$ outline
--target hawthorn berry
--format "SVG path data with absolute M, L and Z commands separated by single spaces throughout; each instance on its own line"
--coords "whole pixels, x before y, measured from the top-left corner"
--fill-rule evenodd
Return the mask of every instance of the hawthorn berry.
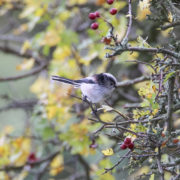
M 125 150 L 127 147 L 127 145 L 125 144 L 123 144 L 119 147 L 123 150 Z
M 97 11 L 93 14 L 95 14 L 96 18 L 100 17 L 100 13 Z
M 95 17 L 97 17 L 95 13 L 89 13 L 89 17 L 88 15 L 89 19 L 93 20 L 97 18 Z
M 107 0 L 107 2 L 109 5 L 113 4 L 114 0 Z
M 33 152 L 31 153 L 30 153 L 27 159 L 28 162 L 31 163 L 36 162 L 38 160 L 35 153 Z
M 95 22 L 91 24 L 91 29 L 95 30 L 98 29 L 99 26 L 98 23 Z
M 117 9 L 116 8 L 112 8 L 110 11 L 111 16 L 112 15 L 115 15 L 117 13 Z
M 132 150 L 134 148 L 134 144 L 132 143 L 131 142 L 128 146 L 128 148 Z
M 124 140 L 124 144 L 129 145 L 131 142 L 131 138 L 127 138 Z

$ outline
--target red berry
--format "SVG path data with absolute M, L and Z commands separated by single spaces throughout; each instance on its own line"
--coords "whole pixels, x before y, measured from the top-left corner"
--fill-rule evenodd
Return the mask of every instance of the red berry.
M 132 150 L 134 148 L 134 144 L 132 143 L 131 142 L 128 146 L 128 148 Z
M 127 148 L 127 145 L 123 144 L 119 147 L 123 150 Z
M 116 8 L 112 8 L 110 11 L 110 14 L 115 15 L 117 13 L 117 9 Z
M 33 153 L 30 153 L 27 159 L 28 162 L 31 163 L 36 162 L 38 160 L 35 154 L 36 153 L 31 152 Z
M 112 3 L 113 5 L 114 0 L 107 0 L 107 3 L 111 5 Z
M 129 145 L 131 142 L 131 138 L 127 138 L 124 140 L 124 144 Z
M 100 14 L 97 10 L 94 14 L 96 15 L 96 18 L 100 17 Z
M 89 19 L 93 20 L 96 19 L 96 14 L 94 13 L 89 13 Z
M 94 22 L 96 23 L 92 23 L 91 25 L 91 29 L 95 30 L 98 29 L 99 26 L 98 23 Z

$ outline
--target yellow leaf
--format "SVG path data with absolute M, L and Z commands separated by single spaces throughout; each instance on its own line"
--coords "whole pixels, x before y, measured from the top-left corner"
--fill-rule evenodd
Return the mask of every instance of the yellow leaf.
M 103 150 L 102 149 L 102 153 L 106 156 L 110 156 L 114 154 L 113 149 L 111 148 Z
M 7 156 L 10 154 L 10 150 L 7 144 L 0 146 L 0 157 Z
M 173 27 L 169 28 L 165 30 L 161 31 L 161 33 L 164 37 L 168 37 L 170 33 L 173 29 Z M 167 24 L 169 23 L 165 23 L 165 25 Z
M 87 2 L 87 0 L 69 0 L 68 3 L 68 5 L 81 4 L 83 4 Z
M 154 85 L 153 84 L 152 88 L 155 93 L 156 93 L 156 86 Z
M 42 7 L 37 9 L 35 13 L 35 15 L 41 17 L 46 11 L 47 7 L 45 6 Z
M 148 179 L 150 180 L 154 180 L 155 174 L 151 174 L 150 178 Z
M 64 162 L 63 157 L 61 155 L 57 155 L 52 161 L 50 165 L 51 170 L 50 168 L 50 173 L 53 177 L 54 176 L 60 173 L 64 168 L 63 164 Z
M 35 60 L 32 58 L 28 59 L 24 59 L 24 61 L 20 64 L 16 66 L 16 70 L 27 70 L 31 69 L 34 65 Z
M 112 122 L 115 116 L 113 115 L 115 114 L 109 113 L 104 113 L 100 115 L 100 118 L 105 122 Z
M 47 108 L 47 115 L 48 119 L 50 119 L 54 118 L 58 110 L 58 107 L 56 106 L 47 106 L 46 110 Z
M 59 17 L 61 21 L 65 21 L 70 17 L 71 13 L 71 11 L 66 11 L 68 10 L 64 11 L 62 11 L 64 12 L 60 14 Z
M 143 0 L 139 1 L 139 4 L 137 14 L 137 18 L 139 21 L 143 21 L 146 17 L 146 16 L 151 14 L 151 12 L 149 8 L 150 8 L 150 0 Z
M 65 58 L 71 55 L 71 51 L 69 47 L 67 46 L 63 46 L 65 47 L 57 47 L 53 54 L 54 59 L 59 60 L 65 60 Z
M 53 46 L 57 45 L 60 41 L 61 39 L 58 32 L 56 30 L 52 29 L 50 30 L 48 30 L 45 35 L 44 39 L 41 43 L 41 45 L 46 45 Z
M 40 94 L 44 92 L 47 92 L 49 88 L 49 84 L 48 80 L 42 77 L 39 77 L 32 85 L 30 88 L 31 92 L 35 93 L 36 94 Z
M 21 54 L 24 54 L 31 46 L 30 42 L 29 41 L 25 41 L 22 46 L 21 50 Z
M 173 17 L 171 12 L 168 12 L 168 18 L 169 22 L 173 23 L 171 22 L 173 22 Z

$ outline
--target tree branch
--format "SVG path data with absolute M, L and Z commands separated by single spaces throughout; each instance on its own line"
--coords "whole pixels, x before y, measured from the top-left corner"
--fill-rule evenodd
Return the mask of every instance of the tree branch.
M 165 30 L 169 28 L 174 27 L 180 25 L 180 21 L 176 21 L 178 22 L 175 22 L 163 25 L 162 27 L 161 25 L 161 30 Z
M 46 157 L 36 161 L 37 162 L 25 162 L 27 163 L 21 166 L 8 166 L 1 168 L 0 167 L 0 171 L 7 171 L 5 172 L 14 170 L 17 171 L 22 169 L 26 166 L 24 165 L 30 165 L 34 166 L 39 165 L 43 163 L 53 159 L 56 155 L 58 155 L 60 151 L 58 151 L 60 150 L 56 151 L 53 153 L 47 156 Z
M 77 156 L 79 161 L 83 166 L 86 173 L 86 180 L 90 180 L 90 168 L 88 163 L 84 160 L 82 156 L 78 154 Z
M 131 51 L 144 52 L 157 53 L 161 53 L 169 55 L 176 58 L 180 58 L 180 53 L 177 53 L 173 51 L 167 49 L 161 48 L 153 48 L 137 47 L 129 47 L 125 46 L 127 47 L 118 46 L 114 47 L 109 47 L 109 46 L 105 48 L 113 51 L 115 52 L 111 54 L 106 54 L 106 58 L 110 58 L 121 54 L 122 52 L 127 51 Z
M 22 54 L 19 48 L 7 46 L 4 46 L 0 45 L 0 50 L 6 53 L 6 52 L 9 53 L 13 54 L 20 57 L 29 58 L 34 58 L 37 64 L 38 64 L 40 65 L 36 67 L 31 70 L 30 71 L 20 75 L 7 77 L 0 77 L 0 82 L 11 81 L 22 79 L 36 74 L 40 72 L 46 68 L 47 68 L 48 64 L 49 64 L 49 60 L 44 57 L 45 58 L 41 58 L 40 56 L 35 55 L 35 53 L 29 50 Z
M 173 94 L 174 88 L 175 77 L 174 76 L 170 78 L 169 77 L 168 83 L 168 87 L 169 85 L 168 90 L 168 98 L 167 113 L 167 129 L 170 135 L 172 128 L 172 118 L 171 120 L 173 109 L 173 100 L 174 92 Z
M 150 80 L 150 77 L 142 76 L 137 78 L 136 79 L 123 81 L 122 82 L 118 82 L 117 87 L 121 87 L 133 85 L 136 83 L 142 82 L 148 80 Z
M 4 107 L 0 108 L 0 112 L 5 111 L 16 108 L 17 110 L 17 108 L 30 109 L 37 103 L 37 99 L 31 99 L 27 100 L 23 100 L 19 101 L 15 100 L 13 101 L 8 105 Z
M 27 77 L 35 75 L 43 70 L 48 66 L 48 62 L 44 62 L 44 60 L 39 66 L 34 68 L 28 72 L 20 75 L 5 77 L 0 77 L 0 82 L 4 82 L 11 81 L 19 80 Z
M 126 44 L 128 41 L 128 37 L 130 33 L 132 24 L 132 11 L 131 0 L 128 0 L 128 15 L 126 15 L 130 18 L 129 19 L 127 27 L 127 30 L 125 35 L 122 41 L 121 42 L 122 45 Z

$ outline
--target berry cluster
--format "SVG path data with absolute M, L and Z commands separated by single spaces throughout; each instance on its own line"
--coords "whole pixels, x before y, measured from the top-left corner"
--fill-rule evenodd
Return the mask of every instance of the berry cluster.
M 131 140 L 131 138 L 127 138 L 123 141 L 125 142 L 119 147 L 123 150 L 126 150 L 124 149 L 128 148 L 132 150 L 134 148 L 134 144 Z
M 89 13 L 89 19 L 94 20 L 95 20 L 95 19 L 100 17 L 100 13 L 97 11 L 93 13 Z M 98 29 L 99 26 L 97 22 L 95 22 L 91 24 L 91 29 L 95 30 Z
M 95 19 L 100 17 L 100 13 L 97 11 L 95 12 L 93 12 L 89 13 L 89 17 L 88 15 L 89 19 L 94 20 L 95 20 Z M 95 30 L 98 29 L 99 25 L 97 22 L 95 22 L 91 24 L 91 29 Z M 117 9 L 115 8 L 111 8 L 113 9 L 109 9 L 111 10 L 109 11 L 111 15 L 115 15 L 117 13 Z M 112 4 L 114 3 L 114 0 L 107 0 L 107 2 L 106 0 L 107 4 L 111 5 Z

